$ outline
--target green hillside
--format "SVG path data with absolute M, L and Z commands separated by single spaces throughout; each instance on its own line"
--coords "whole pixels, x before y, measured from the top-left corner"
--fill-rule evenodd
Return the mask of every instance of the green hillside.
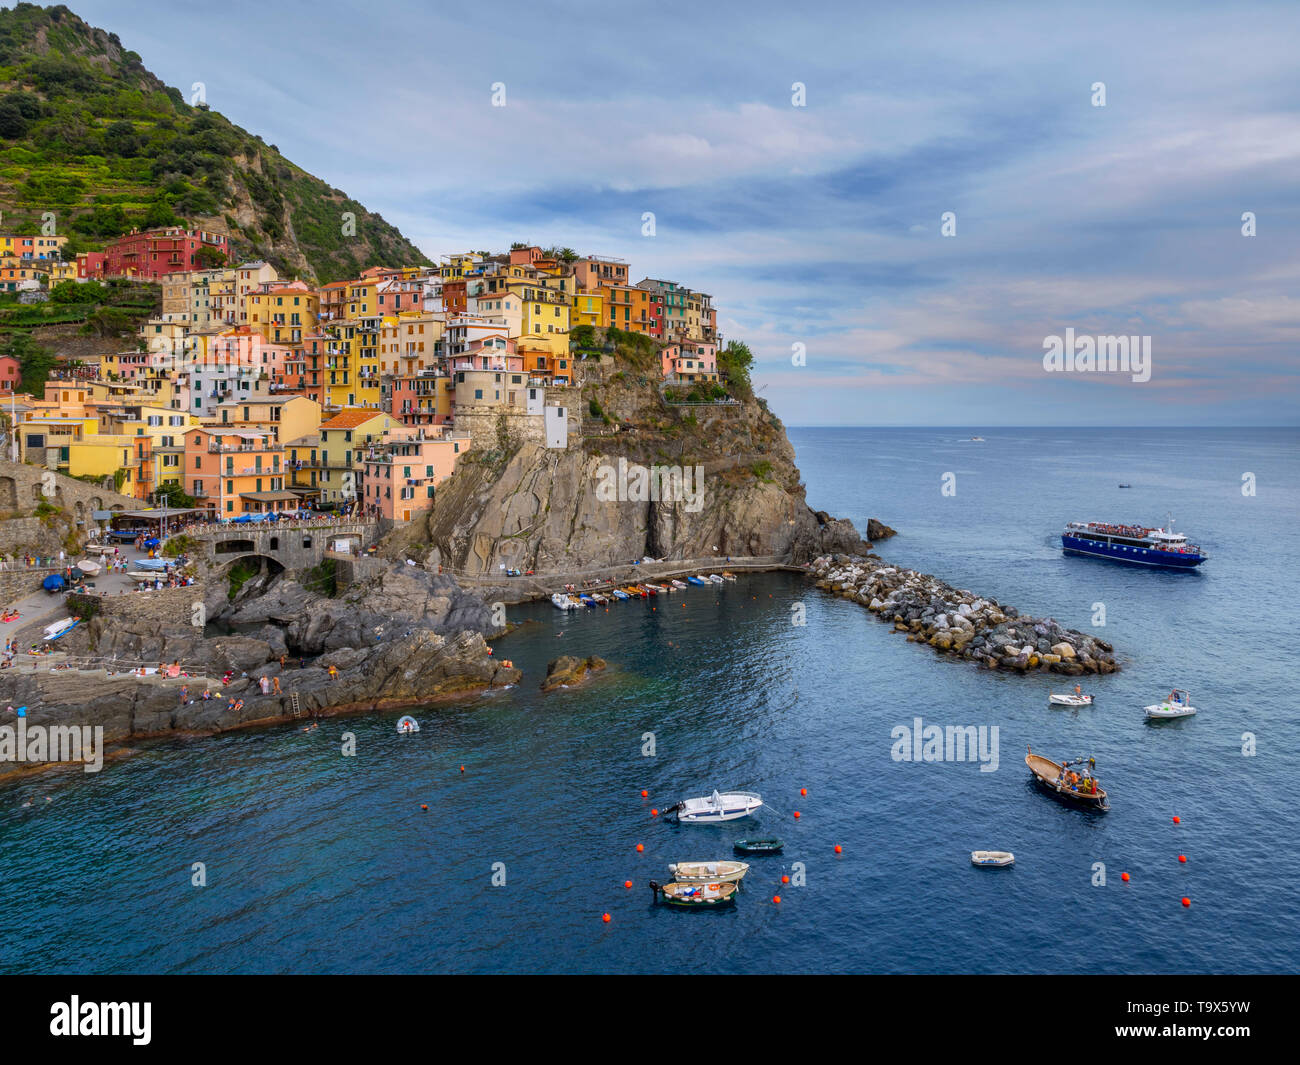
M 0 232 L 35 233 L 45 211 L 56 213 L 58 232 L 69 235 L 73 250 L 93 249 L 132 228 L 187 222 L 231 236 L 239 258 L 266 258 L 285 275 L 297 274 L 323 282 L 351 277 L 370 265 L 418 265 L 428 261 L 398 230 L 360 204 L 288 161 L 277 149 L 202 104 L 191 106 L 177 89 L 161 83 L 113 33 L 89 26 L 64 6 L 47 7 L 22 3 L 0 14 Z M 355 236 L 342 234 L 344 211 L 355 215 Z

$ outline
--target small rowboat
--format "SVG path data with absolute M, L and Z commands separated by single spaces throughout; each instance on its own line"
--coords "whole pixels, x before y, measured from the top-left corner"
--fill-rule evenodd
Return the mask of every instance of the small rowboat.
M 593 602 L 598 605 L 602 605 L 608 602 L 608 600 L 606 596 L 600 593 L 593 593 L 590 597 Z
M 626 600 L 630 598 L 628 594 L 620 589 L 612 589 L 611 593 L 613 597 L 619 600 Z
M 724 582 L 724 578 L 717 574 L 711 574 L 707 576 L 709 581 L 716 584 L 720 584 Z
M 761 797 L 756 793 L 739 791 L 720 794 L 716 789 L 710 796 L 686 799 L 661 812 L 667 817 L 676 819 L 681 823 L 715 823 L 749 816 L 763 805 Z
M 85 559 L 77 563 L 77 567 L 86 575 L 94 577 L 99 574 L 102 567 L 100 562 L 88 559 Z
M 1014 854 L 1010 852 L 977 850 L 971 852 L 971 861 L 974 866 L 1005 867 L 1014 864 Z
M 681 862 L 669 865 L 668 869 L 673 875 L 674 881 L 681 883 L 717 883 L 740 882 L 749 869 L 749 864 L 739 861 L 722 860 L 703 862 Z
M 1039 784 L 1060 798 L 1089 808 L 1105 811 L 1109 809 L 1108 794 L 1090 773 L 1095 760 L 1082 758 L 1059 764 L 1043 756 L 1034 754 L 1031 747 L 1026 757 L 1026 763 Z M 1081 775 L 1070 770 L 1071 765 L 1085 766 L 1085 772 Z
M 1091 705 L 1094 697 L 1091 695 L 1076 695 L 1072 693 L 1049 693 L 1049 704 L 1078 707 Z
M 707 577 L 703 575 L 697 575 L 689 579 L 694 583 L 700 585 L 706 585 L 711 583 Z
M 661 886 L 652 880 L 650 883 L 657 900 L 660 896 L 665 903 L 685 908 L 705 909 L 733 903 L 739 886 L 735 882 L 690 883 L 671 882 Z
M 1190 705 L 1190 695 L 1186 690 L 1174 689 L 1168 698 L 1161 703 L 1145 706 L 1145 713 L 1148 719 L 1168 719 L 1192 716 L 1197 713 L 1197 709 Z
M 682 589 L 688 587 L 687 583 L 678 579 L 674 579 L 670 582 L 672 587 L 678 589 Z
M 732 582 L 737 579 L 735 574 L 728 571 L 723 571 L 722 578 L 726 581 Z
M 734 842 L 733 847 L 735 853 L 749 855 L 776 854 L 783 852 L 783 840 L 775 838 L 767 839 L 739 839 Z

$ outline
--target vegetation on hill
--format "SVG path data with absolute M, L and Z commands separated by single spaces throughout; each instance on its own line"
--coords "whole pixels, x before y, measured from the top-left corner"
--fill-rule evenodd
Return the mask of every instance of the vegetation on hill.
M 323 282 L 351 277 L 370 265 L 420 265 L 428 260 L 394 227 L 336 189 L 291 163 L 273 146 L 235 125 L 196 96 L 191 103 L 148 71 L 137 54 L 124 48 L 117 35 L 90 26 L 66 8 L 21 3 L 0 13 L 0 209 L 4 215 L 0 230 L 22 233 L 37 233 L 47 212 L 54 212 L 58 232 L 68 236 L 71 251 L 90 250 L 132 229 L 185 222 L 232 237 L 239 257 L 265 259 L 286 275 L 297 274 Z

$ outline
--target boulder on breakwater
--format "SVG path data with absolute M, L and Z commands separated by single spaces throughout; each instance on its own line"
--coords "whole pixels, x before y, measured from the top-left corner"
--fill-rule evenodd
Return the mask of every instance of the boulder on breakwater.
M 809 563 L 809 572 L 818 587 L 859 603 L 913 642 L 924 642 L 940 653 L 956 656 L 988 668 L 1023 672 L 1048 671 L 1069 676 L 1111 673 L 1120 670 L 1110 644 L 1092 635 L 1062 627 L 1052 618 L 1033 618 L 995 600 L 953 587 L 930 575 L 889 565 L 874 556 L 823 555 Z

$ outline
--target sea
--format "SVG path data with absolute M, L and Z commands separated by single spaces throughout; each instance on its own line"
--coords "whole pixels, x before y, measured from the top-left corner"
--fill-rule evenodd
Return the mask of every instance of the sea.
M 874 516 L 898 531 L 876 547 L 883 558 L 1112 642 L 1123 670 L 1082 680 L 1096 703 L 1081 710 L 1049 708 L 1048 691 L 1073 688 L 1074 679 L 986 671 L 909 642 L 860 606 L 821 593 L 800 573 L 742 574 L 736 582 L 567 614 L 543 602 L 508 609 L 518 628 L 494 646 L 525 673 L 519 687 L 414 710 L 421 731 L 399 736 L 395 712 L 249 730 L 214 738 L 153 740 L 94 774 L 59 772 L 0 786 L 0 966 L 5 973 L 1293 973 L 1300 969 L 1294 800 L 1298 754 L 1296 518 L 1300 513 L 1300 432 L 1294 429 L 790 429 L 811 506 L 859 524 Z M 1068 519 L 1166 525 L 1169 517 L 1211 556 L 1195 573 L 1169 573 L 1062 555 L 1059 534 Z M 754 859 L 734 907 L 699 913 L 657 905 L 649 882 L 669 880 L 669 862 L 729 858 L 737 837 L 780 837 L 784 852 Z M 1112 805 L 1104 815 L 1068 806 L 1033 786 L 1023 758 L 1028 746 L 1055 759 L 1092 757 Z M 660 810 L 713 789 L 757 790 L 766 804 L 756 817 L 714 826 L 670 824 Z M 909 738 L 918 725 L 980 729 L 984 757 L 918 758 Z M 561 654 L 601 656 L 609 668 L 575 690 L 539 692 L 547 662 Z M 1178 687 L 1190 690 L 1196 717 L 1150 724 L 1141 710 Z M 974 849 L 1014 851 L 1011 868 L 974 868 Z

